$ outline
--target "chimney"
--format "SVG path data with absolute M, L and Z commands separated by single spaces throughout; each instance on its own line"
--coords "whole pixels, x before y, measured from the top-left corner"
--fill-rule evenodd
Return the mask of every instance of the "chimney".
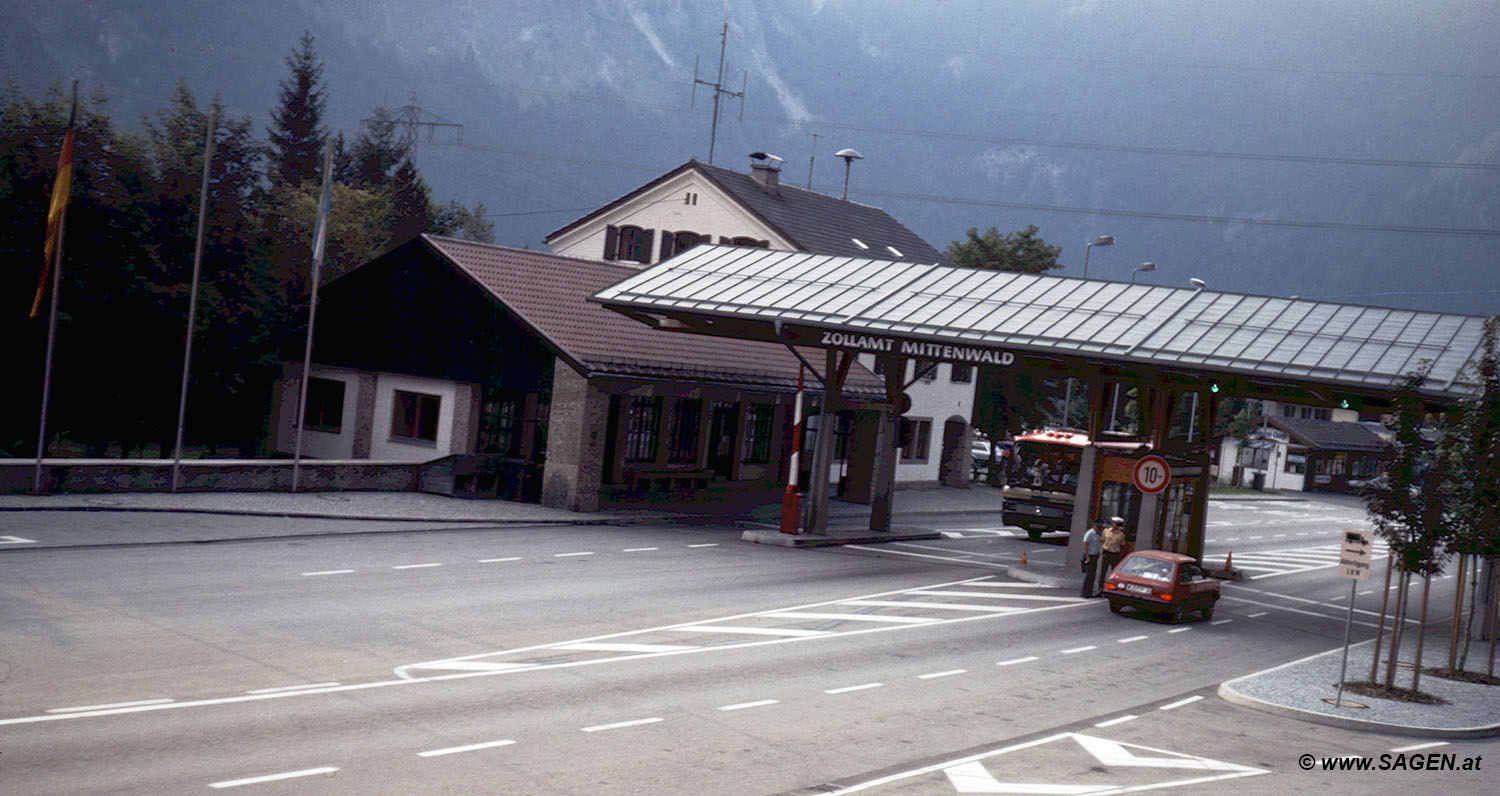
M 779 175 L 782 158 L 762 152 L 751 153 L 750 157 L 759 162 L 751 164 L 751 179 L 767 193 L 774 196 L 779 196 Z

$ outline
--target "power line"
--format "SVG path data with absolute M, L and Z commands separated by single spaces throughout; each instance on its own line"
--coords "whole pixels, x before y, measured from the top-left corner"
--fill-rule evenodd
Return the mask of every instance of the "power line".
M 927 194 L 881 191 L 861 191 L 865 195 L 942 204 L 1020 209 L 1062 213 L 1205 223 L 1285 227 L 1289 228 L 1441 235 L 1488 238 L 1500 238 L 1500 230 L 1489 229 L 1382 225 L 1335 222 L 1306 221 L 1251 218 L 1088 208 L 939 196 Z

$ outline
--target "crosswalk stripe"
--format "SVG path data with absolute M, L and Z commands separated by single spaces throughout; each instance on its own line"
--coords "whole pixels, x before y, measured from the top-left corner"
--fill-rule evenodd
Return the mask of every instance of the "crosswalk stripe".
M 779 619 L 814 619 L 844 621 L 860 621 L 899 624 L 924 624 L 939 621 L 933 618 L 923 617 L 897 616 L 876 614 L 826 613 L 806 612 L 778 612 L 761 615 L 766 618 Z
M 694 646 L 656 644 L 613 643 L 599 642 L 581 642 L 556 646 L 551 649 L 575 651 L 626 652 L 643 652 L 641 653 L 676 651 L 694 649 Z
M 518 669 L 533 668 L 534 664 L 499 662 L 489 662 L 474 660 L 455 660 L 453 661 L 438 661 L 412 665 L 410 668 L 439 669 L 461 671 L 500 671 Z
M 999 613 L 1009 613 L 1024 609 L 1008 606 L 986 606 L 963 604 L 904 601 L 859 600 L 841 602 L 840 605 L 849 605 L 875 607 L 893 607 L 982 612 Z
M 733 634 L 800 637 L 824 635 L 826 631 L 821 631 L 787 628 L 771 628 L 736 626 L 710 625 L 693 625 L 673 628 L 669 629 L 678 632 L 718 633 Z
M 964 591 L 932 590 L 916 590 L 908 593 L 920 595 L 935 596 L 974 597 L 989 599 L 999 599 L 1064 602 L 1076 602 L 1084 600 L 1079 597 L 1035 595 L 1010 594 Z

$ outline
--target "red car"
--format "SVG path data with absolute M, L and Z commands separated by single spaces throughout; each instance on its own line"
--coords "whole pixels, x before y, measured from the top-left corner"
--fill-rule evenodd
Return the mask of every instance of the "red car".
M 1176 623 L 1193 612 L 1200 612 L 1203 619 L 1211 618 L 1219 593 L 1219 582 L 1207 575 L 1191 556 L 1158 550 L 1144 550 L 1131 553 L 1122 559 L 1105 581 L 1104 594 L 1108 599 L 1111 611 L 1119 614 L 1127 605 L 1137 610 L 1158 613 Z

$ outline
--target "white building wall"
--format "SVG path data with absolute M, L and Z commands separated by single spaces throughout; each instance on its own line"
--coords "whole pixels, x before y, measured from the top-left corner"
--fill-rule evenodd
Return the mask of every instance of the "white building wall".
M 345 388 L 339 433 L 335 433 L 307 428 L 303 435 L 303 455 L 311 458 L 343 460 L 353 458 L 354 438 L 356 431 L 356 407 L 358 396 L 358 372 L 350 370 L 322 367 L 315 365 L 311 369 L 311 377 L 343 382 Z M 296 436 L 296 415 L 300 394 L 300 365 L 294 376 L 281 381 L 281 412 L 278 421 L 278 449 L 285 454 L 295 454 Z
M 453 430 L 459 387 L 456 382 L 404 375 L 378 374 L 376 384 L 370 459 L 390 461 L 427 461 L 462 451 L 455 448 Z M 392 436 L 394 395 L 397 390 L 438 396 L 440 400 L 436 442 L 404 439 Z
M 967 383 L 952 382 L 953 364 L 939 363 L 932 381 L 917 380 L 905 390 L 912 401 L 912 409 L 904 416 L 910 421 L 929 421 L 930 429 L 926 461 L 905 463 L 898 460 L 895 480 L 899 484 L 938 483 L 942 459 L 945 424 L 951 416 L 962 418 L 966 426 L 966 434 L 961 442 L 964 467 L 969 467 L 969 443 L 972 438 L 972 418 L 978 374 L 977 367 L 971 366 L 969 370 L 971 380 Z M 861 354 L 860 363 L 873 371 L 876 359 L 874 354 Z M 912 381 L 917 362 L 908 360 L 904 381 Z
M 549 248 L 556 254 L 587 259 L 603 259 L 607 226 L 633 225 L 654 231 L 651 262 L 659 261 L 662 231 L 710 234 L 714 243 L 721 237 L 745 236 L 768 241 L 771 249 L 791 251 L 793 247 L 712 183 L 694 171 L 689 170 L 624 204 L 607 211 L 587 224 L 558 237 L 549 243 Z M 624 260 L 613 260 L 617 263 L 644 267 L 648 264 Z

